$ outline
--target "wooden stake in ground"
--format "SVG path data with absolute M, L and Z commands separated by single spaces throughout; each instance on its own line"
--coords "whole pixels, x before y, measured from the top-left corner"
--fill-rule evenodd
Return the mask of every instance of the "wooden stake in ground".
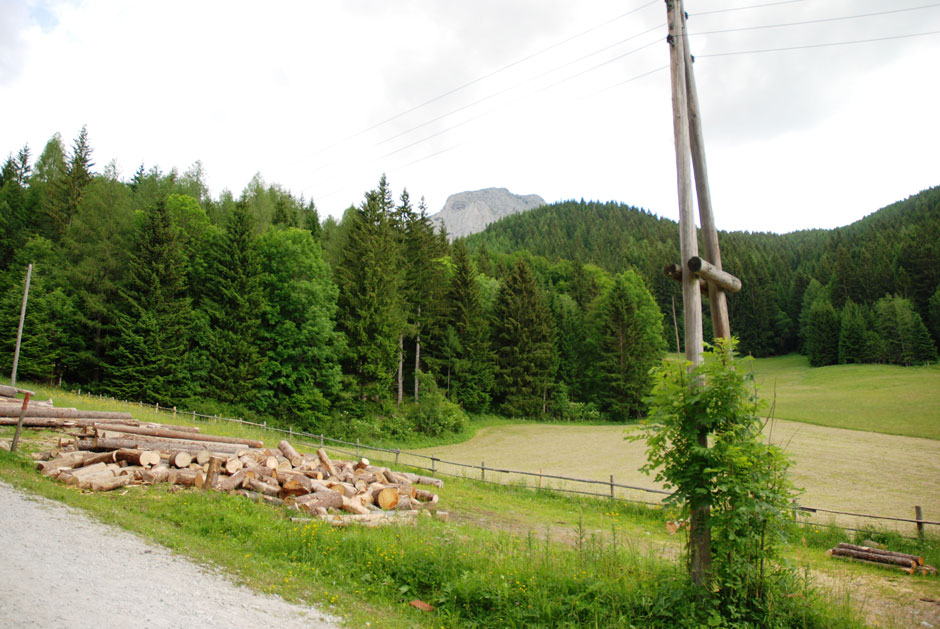
M 15 388 L 19 354 L 20 350 L 28 296 L 30 285 L 32 268 L 32 264 L 28 264 L 28 268 L 18 327 L 12 369 L 10 386 Z M 15 448 L 11 448 L 12 452 Z
M 15 452 L 17 447 L 24 419 L 28 409 L 29 402 L 32 392 L 27 391 L 25 394 L 23 403 L 15 431 L 14 437 L 11 443 L 10 452 Z

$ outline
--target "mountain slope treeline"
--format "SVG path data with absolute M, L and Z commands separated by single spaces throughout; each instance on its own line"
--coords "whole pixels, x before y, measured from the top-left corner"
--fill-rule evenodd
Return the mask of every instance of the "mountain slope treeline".
M 744 289 L 728 299 L 733 334 L 739 337 L 741 350 L 759 357 L 803 350 L 816 365 L 844 362 L 886 362 L 906 364 L 935 360 L 940 331 L 940 188 L 932 188 L 885 208 L 848 226 L 832 230 L 808 230 L 779 235 L 770 233 L 720 232 L 723 267 L 743 280 Z M 546 282 L 564 288 L 587 270 L 600 269 L 610 274 L 633 268 L 644 280 L 662 312 L 668 348 L 677 349 L 671 308 L 681 309 L 681 291 L 678 284 L 664 275 L 661 269 L 679 258 L 678 229 L 676 222 L 624 204 L 579 201 L 557 203 L 504 219 L 466 239 L 468 248 L 488 265 L 500 269 L 521 250 L 544 260 Z M 840 354 L 841 337 L 865 347 L 860 353 L 848 347 Z M 885 324 L 886 312 L 896 310 L 894 326 Z M 818 311 L 832 308 L 832 315 L 826 324 Z M 677 317 L 681 339 L 682 316 Z M 710 322 L 706 319 L 706 337 L 710 332 Z M 825 343 L 812 343 L 813 339 L 827 339 Z M 892 347 L 896 344 L 905 345 L 903 351 Z M 809 318 L 815 304 L 817 316 Z M 859 334 L 868 340 L 853 341 Z
M 587 421 L 629 419 L 644 414 L 651 369 L 677 337 L 670 312 L 679 287 L 660 270 L 678 256 L 676 224 L 619 204 L 560 203 L 499 221 L 482 234 L 450 242 L 445 232 L 434 229 L 422 200 L 415 204 L 405 189 L 396 194 L 385 177 L 340 219 L 319 220 L 315 205 L 256 175 L 239 195 L 209 196 L 200 163 L 181 173 L 142 166 L 125 181 L 112 163 L 97 172 L 85 128 L 69 147 L 56 134 L 34 160 L 27 146 L 5 160 L 0 178 L 0 369 L 10 370 L 27 264 L 34 264 L 18 377 L 206 412 L 238 413 L 337 436 L 392 439 L 462 430 L 468 412 Z M 744 280 L 745 290 L 731 298 L 732 327 L 746 352 L 763 355 L 803 348 L 815 364 L 874 360 L 907 364 L 933 359 L 938 319 L 938 190 L 930 190 L 842 230 L 801 232 L 784 236 L 733 233 L 721 235 L 725 266 Z
M 422 200 L 415 204 L 406 190 L 396 195 L 385 177 L 339 220 L 320 222 L 315 205 L 255 176 L 238 196 L 224 190 L 217 199 L 209 196 L 199 162 L 183 173 L 143 167 L 123 180 L 112 163 L 97 171 L 85 128 L 69 147 L 56 134 L 34 160 L 27 146 L 7 158 L 0 176 L 0 370 L 11 368 L 26 266 L 34 264 L 18 378 L 51 382 L 126 399 L 274 419 L 282 424 L 349 437 L 436 435 L 461 429 L 469 412 L 498 412 L 515 416 L 622 420 L 642 414 L 650 368 L 664 351 L 661 315 L 641 276 L 631 270 L 615 274 L 592 268 L 566 290 L 545 281 L 545 259 L 522 254 L 507 259 L 505 273 L 482 272 L 464 246 L 433 227 Z

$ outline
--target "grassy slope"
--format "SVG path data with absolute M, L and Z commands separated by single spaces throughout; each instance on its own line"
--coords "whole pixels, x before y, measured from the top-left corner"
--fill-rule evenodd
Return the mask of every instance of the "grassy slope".
M 921 367 L 903 367 L 887 365 L 844 365 L 810 369 L 806 356 L 793 355 L 755 360 L 754 367 L 762 398 L 776 403 L 773 415 L 777 418 L 834 427 L 940 440 L 940 365 Z

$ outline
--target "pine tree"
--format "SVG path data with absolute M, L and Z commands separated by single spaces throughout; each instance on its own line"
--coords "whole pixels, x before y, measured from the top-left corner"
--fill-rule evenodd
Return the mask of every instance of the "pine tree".
M 266 306 L 261 287 L 261 273 L 253 232 L 253 220 L 245 203 L 238 202 L 228 219 L 224 235 L 211 254 L 207 288 L 203 301 L 203 307 L 208 317 L 209 337 L 201 340 L 205 344 L 211 361 L 207 376 L 206 393 L 223 402 L 251 405 L 256 401 L 256 393 L 261 387 L 260 379 L 264 368 L 259 339 L 261 314 Z
M 164 204 L 159 203 L 148 210 L 136 237 L 127 280 L 121 294 L 124 303 L 122 311 L 117 316 L 119 336 L 108 365 L 106 388 L 116 397 L 169 404 L 183 400 L 191 394 L 192 386 L 182 358 L 188 351 L 191 320 L 190 300 L 186 295 L 185 275 L 186 262 L 177 230 Z
M 536 417 L 545 413 L 548 397 L 557 367 L 557 358 L 550 312 L 546 306 L 532 270 L 524 258 L 519 258 L 499 292 L 495 314 L 495 346 L 497 357 L 497 391 L 503 412 L 509 415 Z
M 644 400 L 652 387 L 651 370 L 662 358 L 664 351 L 662 316 L 653 298 L 638 275 L 631 270 L 617 276 L 614 286 L 603 298 L 598 310 L 597 333 L 597 367 L 600 372 L 602 385 L 599 391 L 600 407 L 613 418 L 621 421 L 640 416 L 645 408 Z
M 71 224 L 72 219 L 76 214 L 81 203 L 86 188 L 92 179 L 91 169 L 94 164 L 91 160 L 92 150 L 88 141 L 87 127 L 83 126 L 73 146 L 66 173 L 67 202 L 66 207 L 66 216 L 61 218 L 66 222 L 59 229 L 63 230 Z

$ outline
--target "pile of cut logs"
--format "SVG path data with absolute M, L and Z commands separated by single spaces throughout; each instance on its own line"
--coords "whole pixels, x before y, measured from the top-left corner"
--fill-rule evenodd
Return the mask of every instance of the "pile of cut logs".
M 64 430 L 70 437 L 60 439 L 58 449 L 39 455 L 38 468 L 43 474 L 84 490 L 107 491 L 128 485 L 162 483 L 231 492 L 268 503 L 289 506 L 340 526 L 354 521 L 375 525 L 395 519 L 407 519 L 438 504 L 438 495 L 415 485 L 444 486 L 441 480 L 371 465 L 367 458 L 356 461 L 332 460 L 322 447 L 313 454 L 300 454 L 289 442 L 281 440 L 276 450 L 264 448 L 262 441 L 204 434 L 198 428 L 141 422 L 124 413 L 57 408 L 47 404 L 30 403 L 24 419 L 23 427 Z M 15 425 L 22 406 L 18 401 L 0 399 L 0 425 Z
M 872 546 L 863 546 L 846 543 L 840 543 L 837 547 L 827 550 L 826 555 L 830 557 L 844 558 L 881 567 L 900 570 L 909 574 L 937 574 L 937 570 L 934 566 L 925 565 L 921 556 L 892 551 Z

